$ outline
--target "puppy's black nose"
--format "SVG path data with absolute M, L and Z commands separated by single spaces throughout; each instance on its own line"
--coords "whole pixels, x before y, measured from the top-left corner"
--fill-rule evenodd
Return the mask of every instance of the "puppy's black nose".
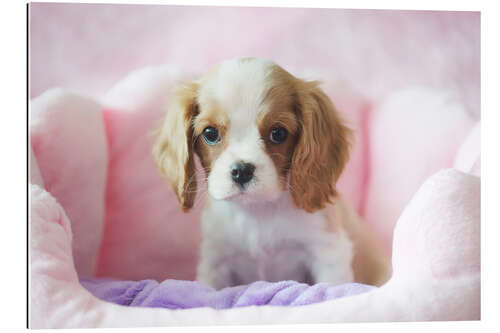
M 231 176 L 234 182 L 235 182 L 241 186 L 242 186 L 250 181 L 253 177 L 254 171 L 255 171 L 255 167 L 253 164 L 240 161 L 235 163 L 234 163 L 231 168 Z

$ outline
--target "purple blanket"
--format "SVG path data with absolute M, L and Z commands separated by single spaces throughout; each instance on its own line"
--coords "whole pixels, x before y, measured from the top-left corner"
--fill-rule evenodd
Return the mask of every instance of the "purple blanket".
M 269 282 L 259 281 L 246 285 L 227 288 L 218 291 L 214 289 L 194 281 L 166 280 L 160 283 L 153 280 L 131 281 L 124 281 L 109 279 L 89 279 L 83 278 L 79 281 L 87 290 L 99 299 L 109 302 L 127 306 L 152 307 L 158 307 L 172 309 L 183 309 L 201 307 L 208 307 L 219 309 L 257 305 L 297 306 L 310 304 L 347 296 L 357 295 L 371 290 L 376 287 L 360 284 L 352 283 L 334 286 L 325 283 L 321 283 L 311 286 L 293 281 Z

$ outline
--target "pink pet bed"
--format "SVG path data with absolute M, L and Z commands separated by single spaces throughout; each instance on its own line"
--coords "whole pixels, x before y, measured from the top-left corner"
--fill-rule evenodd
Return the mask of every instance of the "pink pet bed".
M 182 213 L 173 194 L 154 166 L 151 156 L 153 138 L 150 134 L 163 114 L 166 97 L 172 85 L 191 76 L 173 67 L 161 66 L 132 72 L 99 100 L 90 99 L 75 93 L 57 89 L 49 90 L 31 101 L 30 207 L 30 326 L 35 328 L 64 327 L 114 327 L 215 324 L 309 323 L 373 321 L 474 320 L 480 318 L 480 183 L 479 120 L 470 115 L 460 101 L 446 92 L 417 88 L 396 91 L 378 102 L 374 102 L 333 81 L 326 81 L 323 87 L 357 133 L 350 161 L 339 183 L 340 191 L 365 220 L 369 229 L 384 245 L 388 256 L 392 256 L 393 276 L 385 285 L 312 304 L 295 307 L 266 305 L 221 309 L 205 306 L 179 310 L 119 305 L 97 298 L 82 285 L 100 278 L 111 278 L 115 281 L 166 280 L 194 280 L 200 238 L 199 217 L 204 198 L 199 197 L 191 214 Z

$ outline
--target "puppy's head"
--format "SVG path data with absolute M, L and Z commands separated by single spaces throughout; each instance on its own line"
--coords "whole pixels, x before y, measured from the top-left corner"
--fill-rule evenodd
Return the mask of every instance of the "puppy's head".
M 296 207 L 312 212 L 324 207 L 336 195 L 335 182 L 341 173 L 348 158 L 348 138 L 350 131 L 342 122 L 329 99 L 319 87 L 318 83 L 300 80 L 270 61 L 250 58 L 242 58 L 222 62 L 196 82 L 187 83 L 176 88 L 169 98 L 167 114 L 154 147 L 153 154 L 157 165 L 172 185 L 184 211 L 192 207 L 197 187 L 195 173 L 194 154 L 198 154 L 208 179 L 208 192 L 215 200 L 230 200 L 242 203 L 276 200 L 289 190 Z

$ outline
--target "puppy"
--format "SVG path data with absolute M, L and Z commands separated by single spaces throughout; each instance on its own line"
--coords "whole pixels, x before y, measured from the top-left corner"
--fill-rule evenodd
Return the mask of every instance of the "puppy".
M 351 130 L 346 127 L 327 96 L 318 86 L 317 82 L 298 79 L 271 61 L 251 58 L 239 58 L 222 62 L 197 81 L 183 84 L 175 89 L 168 100 L 168 111 L 153 149 L 153 156 L 160 170 L 171 184 L 185 213 L 193 206 L 197 189 L 195 166 L 195 154 L 199 157 L 205 176 L 208 195 L 202 214 L 202 244 L 197 279 L 217 289 L 262 280 L 271 281 L 294 280 L 311 284 L 321 282 L 339 284 L 355 281 L 379 285 L 388 279 L 390 269 L 379 248 L 370 238 L 356 214 L 342 201 L 334 186 L 348 159 Z

